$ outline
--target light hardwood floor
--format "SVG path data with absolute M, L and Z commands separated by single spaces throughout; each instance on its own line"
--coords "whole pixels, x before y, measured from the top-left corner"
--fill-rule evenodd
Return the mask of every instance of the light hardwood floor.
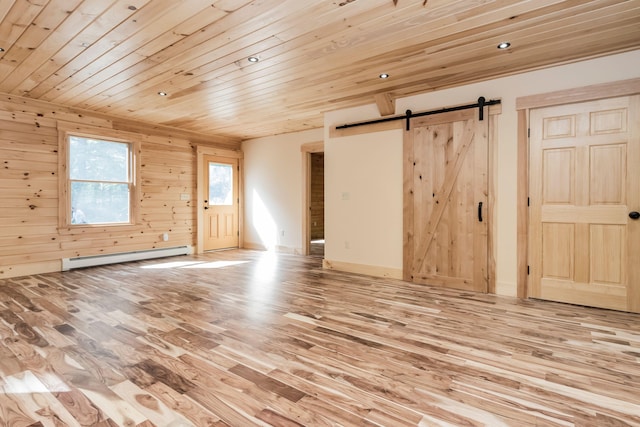
M 131 263 L 0 281 L 0 425 L 5 426 L 249 426 L 254 425 L 305 426 L 609 426 L 640 425 L 640 315 L 448 290 L 390 280 L 321 270 L 321 259 L 248 251 L 227 251 L 210 254 Z

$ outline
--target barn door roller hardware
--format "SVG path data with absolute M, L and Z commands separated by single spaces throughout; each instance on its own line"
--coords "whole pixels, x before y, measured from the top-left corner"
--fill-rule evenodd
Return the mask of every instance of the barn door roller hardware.
M 444 113 L 463 110 L 467 109 L 478 108 L 479 112 L 479 119 L 480 121 L 484 120 L 484 107 L 493 105 L 500 104 L 502 100 L 490 100 L 488 101 L 482 96 L 478 98 L 477 103 L 440 109 L 422 112 L 418 113 L 414 113 L 410 110 L 406 110 L 405 115 L 400 116 L 396 116 L 380 119 L 356 123 L 346 124 L 336 127 L 336 129 L 343 129 L 392 121 L 401 120 L 406 120 L 406 130 L 410 131 L 410 120 L 413 118 Z

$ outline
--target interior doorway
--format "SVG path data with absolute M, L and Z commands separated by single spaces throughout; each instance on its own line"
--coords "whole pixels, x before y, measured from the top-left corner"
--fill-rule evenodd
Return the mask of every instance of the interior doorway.
M 301 145 L 302 159 L 302 174 L 304 181 L 302 188 L 303 193 L 302 196 L 303 203 L 302 210 L 302 239 L 301 246 L 303 255 L 310 255 L 324 258 L 325 238 L 324 193 L 324 142 L 316 142 Z
M 310 255 L 324 257 L 324 163 L 324 153 L 310 153 L 311 160 L 310 183 L 309 206 L 310 232 L 309 240 Z

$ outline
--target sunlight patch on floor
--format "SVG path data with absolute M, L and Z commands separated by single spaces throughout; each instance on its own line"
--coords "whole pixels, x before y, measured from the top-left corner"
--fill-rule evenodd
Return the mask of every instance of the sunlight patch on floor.
M 62 392 L 67 392 L 71 391 L 64 382 L 52 374 L 42 374 L 46 381 L 49 385 L 47 386 L 30 371 L 26 371 L 22 373 L 5 377 L 2 386 L 0 387 L 5 394 L 24 394 L 39 393 Z
M 238 265 L 250 262 L 248 261 L 216 261 L 212 262 L 208 262 L 200 264 L 194 265 L 186 266 L 183 268 L 198 269 L 210 269 L 221 268 Z
M 250 261 L 215 261 L 211 262 L 201 261 L 173 261 L 171 262 L 166 262 L 142 266 L 143 269 L 176 269 L 180 268 L 197 269 L 214 269 L 221 268 L 243 264 Z

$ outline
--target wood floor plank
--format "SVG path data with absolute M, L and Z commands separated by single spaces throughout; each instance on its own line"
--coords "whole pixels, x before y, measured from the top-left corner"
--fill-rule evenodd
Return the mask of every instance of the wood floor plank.
M 39 422 L 45 425 L 57 425 L 80 426 L 79 422 L 73 417 L 62 404 L 32 372 L 25 371 L 20 374 L 3 378 L 2 384 L 0 388 L 3 396 L 13 396 L 20 400 L 20 406 L 24 411 L 24 413 L 34 420 L 33 423 Z
M 81 426 L 93 426 L 105 421 L 107 418 L 102 411 L 93 404 L 84 393 L 79 390 L 74 388 L 67 391 L 63 391 L 53 392 L 56 397 L 75 418 Z
M 120 398 L 132 404 L 137 411 L 146 416 L 148 420 L 157 426 L 168 425 L 179 425 L 186 426 L 191 425 L 183 416 L 175 412 L 164 404 L 162 401 L 140 388 L 130 381 L 125 381 L 110 387 Z
M 161 426 L 489 426 L 640 426 L 640 315 L 634 314 L 446 289 L 321 269 L 320 258 L 239 250 L 181 257 L 182 263 L 153 260 L 0 280 L 0 425 Z M 31 388 L 24 393 L 15 392 L 19 384 Z
M 144 389 L 146 391 L 157 398 L 170 408 L 183 416 L 196 426 L 202 426 L 221 427 L 228 426 L 220 418 L 204 408 L 187 396 L 179 393 L 164 384 L 159 382 L 155 382 Z

